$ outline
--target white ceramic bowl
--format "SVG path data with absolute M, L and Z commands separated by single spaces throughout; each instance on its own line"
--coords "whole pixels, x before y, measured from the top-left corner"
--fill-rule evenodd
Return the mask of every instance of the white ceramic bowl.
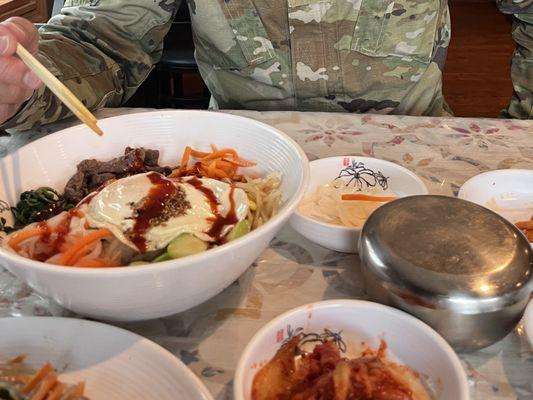
M 245 349 L 239 361 L 234 381 L 235 400 L 250 400 L 253 379 L 259 368 L 271 359 L 280 347 L 281 342 L 287 338 L 287 331 L 302 327 L 305 333 L 321 333 L 326 328 L 334 332 L 340 332 L 343 340 L 347 346 L 346 357 L 357 357 L 355 348 L 362 340 L 376 350 L 382 337 L 387 343 L 387 354 L 390 359 L 404 364 L 416 371 L 427 376 L 430 382 L 440 389 L 437 394 L 437 400 L 465 400 L 469 398 L 467 379 L 459 359 L 447 342 L 432 329 L 421 321 L 399 310 L 375 303 L 355 300 L 332 300 L 305 305 L 289 311 L 277 317 L 257 332 Z
M 533 349 L 533 300 L 531 300 L 526 308 L 523 319 L 526 336 L 529 342 L 531 348 Z
M 53 299 L 63 306 L 82 315 L 111 320 L 140 320 L 161 317 L 186 310 L 207 300 L 220 292 L 240 276 L 268 245 L 273 237 L 288 219 L 301 199 L 308 181 L 308 161 L 300 147 L 286 135 L 267 125 L 246 118 L 220 113 L 201 111 L 180 111 L 176 110 L 126 115 L 103 120 L 98 123 L 105 133 L 101 138 L 84 126 L 69 128 L 31 143 L 0 160 L 0 198 L 13 205 L 22 191 L 45 185 L 62 190 L 66 182 L 75 171 L 77 163 L 88 158 L 107 160 L 122 154 L 126 146 L 140 146 L 160 150 L 160 165 L 177 165 L 186 145 L 199 149 L 208 149 L 211 143 L 220 147 L 233 147 L 246 159 L 258 162 L 251 172 L 260 174 L 272 171 L 282 171 L 283 206 L 278 214 L 263 226 L 235 241 L 194 256 L 140 267 L 99 269 L 63 268 L 27 259 L 4 250 L 0 250 L 0 260 L 10 271 L 24 280 L 36 291 Z
M 475 176 L 464 183 L 461 187 L 458 194 L 459 198 L 473 202 L 490 209 L 504 217 L 512 223 L 519 221 L 528 220 L 533 216 L 533 170 L 519 169 L 508 169 L 506 170 L 498 170 L 486 172 Z
M 366 167 L 376 171 L 381 171 L 385 177 L 388 177 L 388 187 L 399 197 L 428 194 L 427 188 L 420 178 L 407 169 L 397 164 L 383 160 L 366 157 L 339 156 L 315 160 L 310 163 L 310 181 L 305 195 L 314 193 L 319 187 L 332 182 L 346 166 L 355 161 L 364 163 Z M 336 251 L 348 253 L 357 253 L 361 228 L 353 228 L 322 222 L 304 215 L 296 210 L 290 221 L 291 226 L 298 232 L 308 239 L 322 246 Z
M 74 384 L 84 380 L 86 387 L 86 394 L 90 399 L 123 400 L 144 400 L 149 399 L 172 400 L 178 399 L 197 400 L 208 400 L 213 398 L 196 375 L 169 352 L 152 342 L 128 331 L 99 323 L 84 320 L 44 317 L 27 317 L 22 318 L 0 318 L 0 354 L 3 361 L 21 354 L 27 354 L 27 363 L 34 371 L 49 360 L 58 371 L 63 382 Z

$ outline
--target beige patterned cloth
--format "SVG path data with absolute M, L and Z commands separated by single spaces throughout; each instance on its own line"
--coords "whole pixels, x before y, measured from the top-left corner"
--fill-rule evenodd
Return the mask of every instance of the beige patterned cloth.
M 120 325 L 157 342 L 179 357 L 199 376 L 217 399 L 232 399 L 231 381 L 240 353 L 256 331 L 275 316 L 291 308 L 313 301 L 340 298 L 365 298 L 357 256 L 332 252 L 308 241 L 286 226 L 268 248 L 241 278 L 216 297 L 189 311 L 163 319 Z M 403 165 L 418 174 L 425 182 L 432 193 L 453 195 L 467 178 L 484 171 L 499 168 L 533 168 L 533 122 L 484 119 L 434 118 L 287 112 L 238 112 L 233 113 L 253 118 L 274 126 L 289 134 L 304 148 L 310 159 L 336 155 L 366 155 L 389 160 Z M 468 375 L 473 399 L 533 399 L 533 357 L 520 324 L 510 335 L 491 347 L 469 354 L 461 354 L 463 365 Z M 0 316 L 17 315 L 71 315 L 49 300 L 41 297 L 4 271 L 0 273 Z M 46 133 L 33 132 L 10 138 L 0 138 L 0 153 L 10 151 Z M 98 117 L 141 111 L 137 109 L 102 110 Z M 76 122 L 68 121 L 46 129 L 56 130 Z

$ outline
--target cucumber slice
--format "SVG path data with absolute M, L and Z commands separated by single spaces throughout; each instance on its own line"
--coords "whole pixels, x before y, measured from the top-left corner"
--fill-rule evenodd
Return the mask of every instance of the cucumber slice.
M 149 262 L 145 261 L 134 261 L 130 263 L 129 262 L 129 266 L 138 266 L 151 264 Z
M 236 224 L 230 232 L 227 237 L 227 241 L 232 241 L 241 237 L 245 235 L 250 232 L 250 225 L 248 221 L 249 220 L 244 219 Z
M 168 252 L 164 252 L 153 260 L 152 262 L 155 263 L 165 261 L 173 259 L 172 258 L 169 254 Z
M 195 236 L 191 234 L 182 234 L 171 241 L 167 248 L 167 252 L 172 259 L 180 258 L 202 252 L 207 250 L 208 244 Z

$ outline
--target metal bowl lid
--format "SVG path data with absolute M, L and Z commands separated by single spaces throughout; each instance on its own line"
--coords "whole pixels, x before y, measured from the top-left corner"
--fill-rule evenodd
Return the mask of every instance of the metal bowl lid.
M 366 267 L 372 269 L 375 274 L 392 284 L 432 298 L 491 298 L 504 297 L 517 291 L 530 290 L 529 284 L 533 267 L 532 250 L 527 240 L 515 226 L 497 214 L 481 206 L 464 200 L 443 196 L 426 195 L 403 198 L 382 206 L 369 217 L 362 231 L 360 254 Z

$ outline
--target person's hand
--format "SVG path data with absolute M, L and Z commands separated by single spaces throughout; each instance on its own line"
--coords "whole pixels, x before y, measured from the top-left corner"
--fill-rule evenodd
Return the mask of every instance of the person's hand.
M 21 44 L 31 53 L 35 55 L 37 53 L 39 44 L 39 34 L 35 26 L 29 21 L 20 17 L 12 17 L 0 23 L 0 124 L 11 118 L 32 95 L 35 90 L 40 87 L 42 83 L 36 75 L 28 69 L 22 61 L 15 55 L 17 43 Z

